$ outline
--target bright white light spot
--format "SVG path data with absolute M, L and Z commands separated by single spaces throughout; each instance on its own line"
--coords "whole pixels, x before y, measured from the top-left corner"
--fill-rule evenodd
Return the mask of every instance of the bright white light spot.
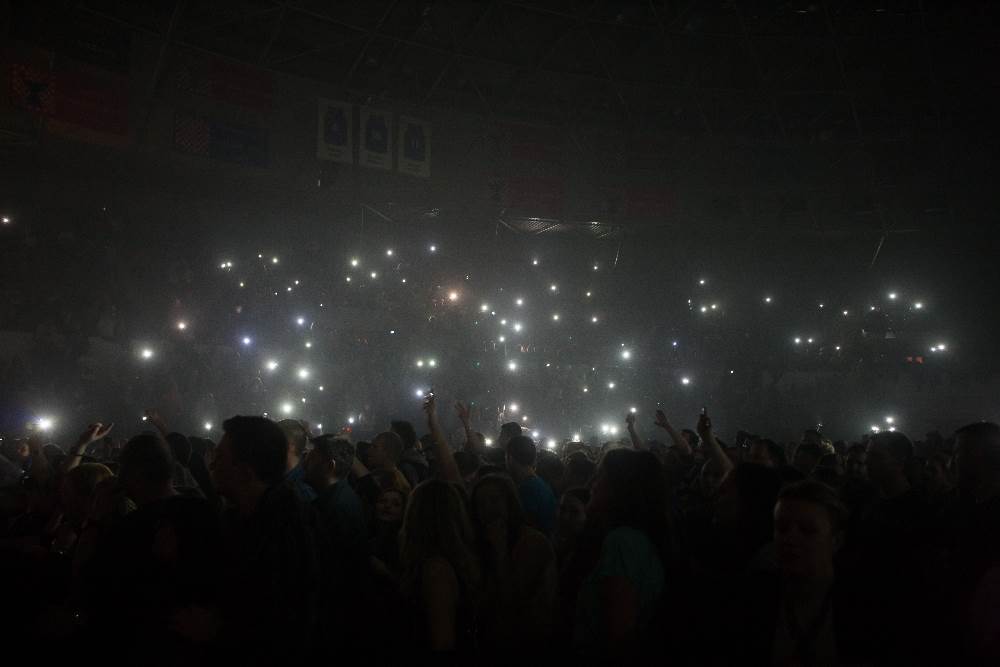
M 704 306 L 703 305 L 700 309 L 700 310 L 702 313 L 706 313 L 708 309 Z
M 305 324 L 305 318 L 300 316 L 301 317 L 298 317 L 296 321 L 299 326 L 301 326 Z
M 824 303 L 819 303 L 818 306 L 820 309 L 824 309 L 825 306 Z
M 772 301 L 772 297 L 768 296 L 764 298 L 764 302 L 767 303 L 771 303 Z
M 429 251 L 433 253 L 436 252 L 437 248 L 437 246 L 435 245 L 430 245 L 429 247 Z
M 599 266 L 596 264 L 594 265 L 593 266 L 593 270 L 595 271 L 599 270 Z
M 592 294 L 589 290 L 587 293 L 586 291 L 586 297 L 590 298 Z
M 732 376 L 735 372 L 735 370 L 731 369 L 729 372 Z
M 880 427 L 876 425 L 873 425 L 870 427 L 873 433 L 879 433 L 881 429 L 880 428 Z
M 52 429 L 54 425 L 54 419 L 47 417 L 41 417 L 37 419 L 36 424 L 38 428 L 43 431 L 48 431 Z
M 502 335 L 498 337 L 498 342 L 503 343 L 505 342 L 505 336 Z
M 279 363 L 275 360 L 268 360 L 266 364 L 267 370 L 273 372 L 279 367 Z
M 519 323 L 515 323 L 513 329 L 514 327 L 515 332 L 520 332 L 522 329 L 522 325 Z
M 681 380 L 682 385 L 689 385 L 691 381 L 689 377 L 682 377 Z
M 600 428 L 602 433 L 606 434 L 609 432 L 610 428 L 608 424 L 601 424 Z
M 415 394 L 418 398 L 422 398 L 424 395 L 424 391 L 420 389 L 415 390 Z
M 451 291 L 448 296 L 449 300 L 452 301 L 456 301 L 459 297 L 458 293 L 455 291 Z
M 310 374 L 309 370 L 305 368 L 300 368 L 297 374 L 299 378 L 304 380 L 309 378 Z
M 419 367 L 423 367 L 424 365 L 424 361 L 422 360 L 417 360 L 416 364 L 418 368 Z
M 672 343 L 672 347 L 677 347 L 678 345 L 678 341 L 673 341 Z
M 634 414 L 637 412 L 637 408 L 633 406 L 634 407 L 630 407 L 630 413 Z
M 377 272 L 373 271 L 369 274 L 372 279 L 376 279 L 378 275 Z
M 876 309 L 876 306 L 870 306 L 870 310 L 873 311 L 877 310 Z
M 348 421 L 349 424 L 353 424 L 355 423 L 355 419 L 353 416 L 349 416 L 347 421 Z
M 585 393 L 587 393 L 589 392 L 589 388 L 587 387 L 583 387 L 582 391 Z
M 279 262 L 279 258 L 277 257 L 272 257 L 272 261 L 271 259 L 272 264 L 278 264 Z
M 711 308 L 712 310 L 716 310 L 717 308 L 717 304 L 713 304 L 715 303 L 711 304 Z
M 484 303 L 480 305 L 480 311 L 482 312 L 486 312 L 490 309 L 489 308 L 488 304 Z
M 406 278 L 402 278 L 401 281 L 402 284 L 404 284 L 408 281 L 407 280 Z
M 315 426 L 318 432 L 322 432 L 323 428 L 323 427 L 322 423 L 317 423 Z
M 436 360 L 432 359 L 428 361 L 428 365 L 431 367 L 436 367 Z
M 848 310 L 843 310 L 842 313 L 844 316 L 848 316 L 849 312 Z
M 525 415 L 521 417 L 522 421 L 527 421 L 528 419 L 528 417 L 529 416 Z
M 885 422 L 888 424 L 893 424 L 895 420 L 894 421 L 894 417 L 890 416 L 886 416 L 888 417 L 885 417 Z
M 706 284 L 706 280 L 704 279 L 700 279 L 699 281 L 699 285 L 703 285 L 702 286 Z
M 310 341 L 306 341 L 305 344 L 305 346 L 307 349 L 312 347 L 312 342 Z
M 522 298 L 518 298 L 515 302 L 518 307 L 523 306 L 523 300 Z
M 593 315 L 591 319 L 592 323 L 597 323 L 598 321 L 598 317 Z
M 895 432 L 895 426 L 891 426 L 888 428 L 889 432 Z
M 154 355 L 153 350 L 149 348 L 145 348 L 141 350 L 140 355 L 143 359 L 151 359 Z
M 558 286 L 555 284 L 551 284 L 550 287 L 550 291 L 554 292 L 558 290 Z
M 918 302 L 914 303 L 914 309 L 919 310 L 920 310 L 924 307 L 923 306 L 922 302 Z
M 245 284 L 242 280 L 239 284 L 240 289 L 245 287 Z
M 289 285 L 286 289 L 287 292 L 292 292 L 293 288 L 290 286 Z
M 505 319 L 501 319 L 500 321 L 500 325 L 502 326 L 506 326 L 507 322 L 507 320 Z
M 346 282 L 350 283 L 352 279 L 351 276 L 346 276 L 345 281 L 346 279 Z
M 322 385 L 318 386 L 318 391 L 322 392 L 323 390 L 324 392 L 324 387 L 325 386 Z
M 537 259 L 533 259 L 532 261 L 532 265 L 537 266 L 539 265 L 539 260 Z
M 211 431 L 213 427 L 213 426 L 212 422 L 205 422 L 204 425 L 204 429 L 207 431 Z
M 353 267 L 357 267 L 359 264 L 359 260 L 356 258 L 352 258 L 350 261 L 350 265 Z
M 301 400 L 302 403 L 306 403 L 306 398 L 304 397 L 302 397 Z
M 182 331 L 186 330 L 188 326 L 186 322 L 182 320 L 183 321 L 178 321 L 176 326 L 178 330 Z
M 838 345 L 834 347 L 836 351 L 840 351 L 842 346 Z
M 508 369 L 511 371 L 515 371 L 517 370 L 517 366 L 516 362 L 512 361 L 508 363 Z
M 572 440 L 575 442 L 579 442 L 581 439 L 581 435 L 578 433 L 574 433 L 572 436 Z
M 559 314 L 553 314 L 552 319 L 555 321 L 559 321 L 560 317 Z
M 895 300 L 896 299 L 898 295 L 894 292 L 890 292 L 887 297 L 891 300 Z
M 616 385 L 615 384 L 614 382 L 610 382 L 607 385 L 609 390 L 610 389 L 614 389 Z
M 540 432 L 536 430 L 532 431 L 532 436 L 533 438 L 537 438 L 540 436 Z
M 295 280 L 294 283 L 294 285 L 298 286 L 300 283 L 300 281 L 299 280 Z
M 4 217 L 0 218 L 0 222 L 5 225 L 10 224 L 11 220 L 8 216 L 2 216 Z
M 241 342 L 244 346 L 248 346 L 252 343 L 252 339 L 250 337 L 246 336 L 244 337 L 243 337 Z
M 814 341 L 814 339 L 812 338 L 808 338 L 807 341 L 808 344 L 812 344 Z
M 493 442 L 494 441 L 490 438 L 484 438 L 484 444 L 487 446 L 492 446 Z
M 801 344 L 801 338 L 797 337 L 795 339 L 794 337 L 794 342 L 796 345 Z
M 553 449 L 556 447 L 557 443 L 555 439 L 550 439 L 547 441 L 547 445 L 548 449 Z
M 282 413 L 288 415 L 286 414 L 291 414 L 294 408 L 293 404 L 289 402 L 284 402 L 280 407 Z
M 632 353 L 628 350 L 622 350 L 621 355 L 622 359 L 626 360 L 630 359 Z
M 519 406 L 515 403 L 511 403 L 509 406 L 509 410 L 513 413 L 515 413 L 519 410 Z
M 386 251 L 386 255 L 390 257 L 393 256 L 393 250 L 391 249 L 387 249 Z

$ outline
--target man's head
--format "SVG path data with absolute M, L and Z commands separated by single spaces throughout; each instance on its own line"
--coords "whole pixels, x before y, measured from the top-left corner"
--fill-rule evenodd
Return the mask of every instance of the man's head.
M 853 444 L 848 448 L 846 456 L 845 469 L 846 474 L 850 477 L 861 479 L 867 478 L 867 450 L 865 445 L 861 444 Z
M 223 422 L 224 435 L 216 449 L 211 466 L 212 479 L 220 494 L 232 500 L 237 500 L 258 495 L 271 486 L 281 483 L 286 473 L 288 442 L 286 435 L 278 425 L 266 418 L 253 416 L 237 416 Z
M 387 431 L 379 434 L 373 439 L 368 454 L 368 466 L 373 469 L 390 469 L 395 468 L 399 461 L 404 448 L 403 440 L 394 431 Z
M 837 494 L 832 488 L 813 480 L 804 480 L 786 486 L 779 494 L 774 510 L 774 541 L 780 574 L 785 577 L 804 580 L 829 578 L 833 575 L 833 557 L 841 542 L 846 512 Z
M 521 473 L 530 472 L 535 464 L 537 453 L 536 445 L 532 439 L 527 436 L 520 435 L 513 438 L 507 443 L 506 454 L 506 464 L 508 469 L 513 473 Z
M 305 426 L 300 421 L 289 419 L 278 421 L 277 425 L 285 435 L 287 445 L 286 464 L 286 472 L 290 471 L 298 465 L 305 453 L 309 438 Z
M 953 463 L 955 476 L 960 491 L 973 494 L 980 501 L 987 500 L 1000 490 L 1000 433 L 1000 426 L 991 422 L 977 422 L 963 427 L 956 431 Z
M 305 481 L 311 486 L 318 491 L 346 477 L 350 470 L 354 457 L 354 447 L 348 440 L 330 435 L 322 435 L 311 440 L 313 446 L 306 456 L 304 462 Z
M 501 449 L 505 448 L 512 438 L 522 435 L 522 430 L 521 425 L 517 422 L 506 422 L 501 427 L 500 434 L 498 440 L 498 445 Z
M 771 440 L 766 439 L 754 438 L 750 443 L 749 448 L 746 454 L 745 462 L 754 463 L 770 467 L 780 467 L 785 465 L 785 458 L 784 451 L 778 444 Z
M 881 488 L 898 481 L 905 479 L 907 469 L 913 456 L 913 446 L 909 438 L 899 432 L 886 432 L 875 434 L 868 443 L 866 461 L 869 479 L 877 486 Z
M 153 433 L 145 433 L 129 439 L 122 451 L 119 460 L 119 475 L 126 494 L 139 505 L 162 497 L 171 493 L 171 482 L 173 474 L 174 460 L 169 447 L 163 439 Z
M 404 450 L 414 449 L 419 441 L 414 428 L 410 422 L 406 421 L 391 421 L 390 430 L 398 435 L 402 441 Z
M 819 462 L 824 453 L 822 446 L 818 443 L 805 440 L 796 447 L 792 466 L 805 475 L 809 475 Z

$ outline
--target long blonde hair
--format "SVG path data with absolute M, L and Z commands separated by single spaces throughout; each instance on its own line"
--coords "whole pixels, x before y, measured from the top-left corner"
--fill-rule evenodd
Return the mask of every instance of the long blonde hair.
M 441 557 L 447 560 L 454 569 L 464 593 L 474 596 L 480 587 L 480 567 L 474 549 L 474 535 L 462 493 L 455 485 L 439 480 L 428 480 L 418 485 L 410 495 L 400 534 L 401 563 L 403 572 L 402 583 L 405 592 L 412 594 L 419 585 L 420 569 L 425 560 L 432 557 Z

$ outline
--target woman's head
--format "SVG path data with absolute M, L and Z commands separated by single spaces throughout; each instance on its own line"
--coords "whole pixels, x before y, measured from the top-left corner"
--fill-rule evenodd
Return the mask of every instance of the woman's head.
M 396 488 L 388 488 L 382 490 L 377 497 L 375 507 L 375 516 L 378 521 L 384 523 L 402 523 L 406 501 L 405 493 L 401 490 Z
M 560 499 L 557 515 L 557 534 L 563 537 L 574 537 L 582 533 L 586 522 L 586 509 L 591 497 L 590 491 L 584 487 L 576 487 L 563 493 Z
M 494 474 L 483 477 L 474 486 L 471 495 L 471 515 L 474 526 L 479 530 L 495 522 L 502 521 L 507 525 L 509 531 L 515 534 L 520 531 L 525 522 L 524 515 L 517 492 L 511 479 L 505 475 Z
M 662 477 L 662 469 L 652 454 L 623 448 L 608 451 L 601 461 L 591 492 L 591 498 L 587 508 L 588 518 L 602 523 L 609 529 L 620 527 L 632 527 L 645 533 L 656 545 L 662 555 L 667 557 L 670 547 L 666 492 Z
M 448 560 L 467 589 L 478 586 L 479 572 L 478 564 L 472 551 L 473 531 L 465 506 L 463 495 L 456 486 L 440 480 L 429 480 L 418 485 L 412 493 L 405 511 L 400 537 L 401 559 L 404 571 L 404 585 L 415 586 L 421 565 L 427 558 L 440 557 Z
M 60 491 L 60 500 L 65 514 L 70 520 L 75 522 L 82 521 L 89 513 L 97 486 L 102 482 L 114 476 L 111 470 L 103 464 L 95 463 L 83 463 L 69 471 L 63 479 Z
M 774 538 L 777 554 L 779 569 L 783 576 L 800 579 L 826 578 L 832 576 L 834 555 L 842 540 L 842 528 L 847 514 L 836 491 L 824 484 L 810 479 L 788 485 L 780 492 L 774 511 Z

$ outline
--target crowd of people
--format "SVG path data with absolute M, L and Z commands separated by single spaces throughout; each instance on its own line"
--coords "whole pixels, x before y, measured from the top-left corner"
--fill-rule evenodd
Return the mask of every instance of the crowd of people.
M 411 659 L 428 649 L 525 659 L 622 662 L 645 654 L 673 664 L 869 665 L 894 664 L 985 664 L 1000 660 L 1000 426 L 985 421 L 915 443 L 899 432 L 880 432 L 856 443 L 832 442 L 812 429 L 791 447 L 741 431 L 732 447 L 718 439 L 704 410 L 694 430 L 681 429 L 657 410 L 655 438 L 645 439 L 633 413 L 624 420 L 629 439 L 596 447 L 565 441 L 555 451 L 539 447 L 515 421 L 484 437 L 461 402 L 454 407 L 466 436 L 460 449 L 449 447 L 432 393 L 425 398 L 426 434 L 399 420 L 367 442 L 336 434 L 314 434 L 306 422 L 237 415 L 225 421 L 220 442 L 174 432 L 155 409 L 147 412 L 150 431 L 116 441 L 112 424 L 94 423 L 65 448 L 37 434 L 5 441 L 0 462 L 0 544 L 9 635 L 44 659 L 84 655 L 134 664 L 279 663 L 338 657 L 347 653 L 392 653 Z

